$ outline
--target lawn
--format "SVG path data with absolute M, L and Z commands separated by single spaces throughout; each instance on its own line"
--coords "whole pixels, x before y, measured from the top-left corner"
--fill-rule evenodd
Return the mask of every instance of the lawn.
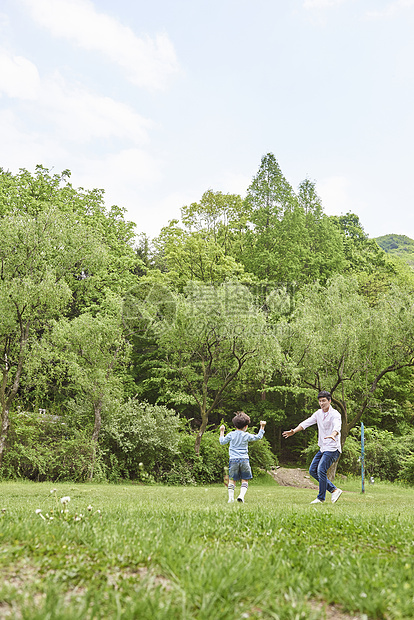
M 337 504 L 309 505 L 316 491 L 279 486 L 269 477 L 251 482 L 244 504 L 228 504 L 224 486 L 192 487 L 30 483 L 0 483 L 0 618 L 19 618 L 34 620 L 75 619 L 232 620 L 267 618 L 285 620 L 336 618 L 363 618 L 414 619 L 414 489 L 383 483 L 370 484 L 362 496 L 359 481 L 340 482 L 344 492 Z M 65 495 L 71 497 L 67 505 L 60 502 Z

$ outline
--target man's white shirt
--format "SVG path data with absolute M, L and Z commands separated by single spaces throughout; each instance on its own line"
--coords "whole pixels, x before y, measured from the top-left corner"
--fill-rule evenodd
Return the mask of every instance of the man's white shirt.
M 330 406 L 327 412 L 325 412 L 321 409 L 317 410 L 314 414 L 299 424 L 304 430 L 313 424 L 317 424 L 318 428 L 318 445 L 322 453 L 323 452 L 333 452 L 337 450 L 341 451 L 341 425 L 342 423 L 341 414 Z M 324 439 L 331 435 L 335 430 L 338 434 L 333 441 L 333 438 Z

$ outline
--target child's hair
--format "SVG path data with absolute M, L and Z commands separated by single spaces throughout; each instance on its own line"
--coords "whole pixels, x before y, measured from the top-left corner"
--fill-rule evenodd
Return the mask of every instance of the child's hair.
M 250 423 L 250 418 L 248 415 L 241 411 L 237 412 L 236 413 L 236 414 L 232 421 L 233 425 L 238 429 L 242 429 L 243 428 Z

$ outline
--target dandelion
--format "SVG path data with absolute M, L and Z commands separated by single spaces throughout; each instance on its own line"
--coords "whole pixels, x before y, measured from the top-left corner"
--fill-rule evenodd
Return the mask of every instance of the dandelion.
M 93 509 L 91 505 L 90 504 L 87 508 L 88 511 L 92 511 Z
M 5 508 L 2 508 L 2 512 L 3 514 L 7 511 L 6 510 Z
M 138 465 L 139 469 L 143 469 L 144 465 L 141 461 Z
M 36 509 L 35 513 L 36 511 L 36 514 L 39 514 L 43 511 L 40 509 Z
M 66 505 L 69 501 L 70 503 L 70 498 L 69 496 L 65 496 L 60 499 L 62 500 L 60 500 L 63 505 Z
M 56 493 L 57 489 L 53 488 L 55 489 L 51 489 L 50 492 L 52 494 Z

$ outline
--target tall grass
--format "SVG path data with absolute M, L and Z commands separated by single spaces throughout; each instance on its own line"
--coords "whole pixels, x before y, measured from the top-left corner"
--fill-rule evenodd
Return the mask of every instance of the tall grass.
M 313 490 L 280 487 L 270 480 L 251 483 L 244 504 L 228 504 L 224 487 L 167 487 L 159 486 L 58 484 L 56 494 L 48 483 L 1 483 L 0 488 L 0 572 L 0 618 L 10 617 L 34 620 L 109 618 L 156 620 L 231 620 L 269 618 L 283 620 L 320 620 L 334 604 L 337 619 L 352 614 L 360 618 L 414 619 L 414 490 L 385 483 L 372 485 L 362 496 L 358 481 L 343 483 L 344 492 L 337 504 L 309 505 L 315 494 Z M 67 505 L 59 502 L 61 496 L 71 496 Z

